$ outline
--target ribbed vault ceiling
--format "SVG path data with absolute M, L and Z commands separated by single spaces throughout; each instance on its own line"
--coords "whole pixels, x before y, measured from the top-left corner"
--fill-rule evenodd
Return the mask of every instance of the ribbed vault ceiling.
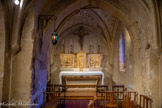
M 79 26 L 83 26 L 83 27 L 85 26 L 91 29 L 91 30 L 93 30 L 88 32 L 93 32 L 97 31 L 100 37 L 107 47 L 108 46 L 109 46 L 111 42 L 114 35 L 114 32 L 117 32 L 113 29 L 116 29 L 116 23 L 120 22 L 113 16 L 109 13 L 101 9 L 91 8 L 89 9 L 82 9 L 75 14 L 69 19 L 71 20 L 67 20 L 61 28 L 59 32 L 60 32 L 61 37 L 62 35 L 62 34 L 70 29 L 71 29 L 72 32 L 72 30 L 71 28 L 78 25 L 77 29 L 79 29 Z
M 119 20 L 113 16 L 113 15 L 106 11 L 102 9 L 96 8 L 78 8 L 78 11 L 74 13 L 70 13 L 69 15 L 66 15 L 71 17 L 70 18 L 68 17 L 67 18 L 65 17 L 63 21 L 58 24 L 58 25 L 62 25 L 61 26 L 58 31 L 59 35 L 63 36 L 62 35 L 71 28 L 78 25 L 78 26 L 76 29 L 78 30 L 80 25 L 88 27 L 90 31 L 88 32 L 92 32 L 97 31 L 97 33 L 105 44 L 106 46 L 111 47 L 112 41 L 115 35 L 117 28 L 119 24 Z M 64 0 L 65 1 L 60 0 L 56 0 L 51 2 L 52 1 L 46 0 L 43 5 L 40 12 L 42 14 L 55 14 L 57 17 L 60 13 L 61 15 L 62 10 L 67 9 L 68 6 L 73 3 L 77 1 L 78 0 L 72 0 L 68 1 Z M 82 4 L 81 0 L 80 2 L 80 6 Z M 57 20 L 59 20 L 58 18 Z M 64 24 L 63 22 L 64 20 Z

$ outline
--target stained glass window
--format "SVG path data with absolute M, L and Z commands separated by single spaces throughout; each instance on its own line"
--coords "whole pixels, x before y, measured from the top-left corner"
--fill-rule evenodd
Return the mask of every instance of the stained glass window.
M 123 32 L 120 36 L 119 49 L 119 60 L 120 64 L 119 65 L 120 71 L 125 71 L 125 37 Z

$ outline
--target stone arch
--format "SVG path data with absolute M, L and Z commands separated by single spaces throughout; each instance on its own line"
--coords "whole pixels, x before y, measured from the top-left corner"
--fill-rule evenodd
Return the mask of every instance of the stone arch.
M 90 1 L 88 0 L 84 0 L 81 5 L 79 1 L 77 1 L 74 3 L 73 3 L 61 12 L 61 14 L 57 16 L 57 19 L 55 23 L 56 24 L 55 26 L 57 29 L 59 33 L 60 28 L 75 14 L 80 10 L 78 9 L 85 8 L 97 8 L 102 9 L 106 11 L 107 11 L 117 18 L 117 19 L 121 21 L 122 23 L 127 29 L 131 37 L 132 42 L 133 40 L 134 51 L 138 56 L 139 59 L 139 49 L 138 51 L 140 42 L 139 39 L 139 34 L 137 34 L 138 28 L 136 24 L 137 20 L 136 22 L 135 19 L 131 18 L 125 14 L 120 10 L 111 4 L 105 1 L 94 0 Z M 43 49 L 47 49 L 47 44 L 49 41 L 50 40 L 50 36 L 47 36 L 44 41 L 45 43 L 43 46 Z M 111 52 L 110 56 L 112 57 L 110 58 L 113 58 L 113 52 Z M 136 62 L 136 60 L 138 59 L 134 59 L 135 64 Z M 50 28 L 51 30 L 52 28 L 52 24 Z M 48 33 L 46 33 L 50 35 L 48 30 Z M 48 42 L 45 42 L 47 39 L 48 41 Z M 111 61 L 112 62 L 114 60 L 111 60 Z M 135 69 L 134 72 L 136 71 Z M 51 31 L 50 33 L 52 33 Z M 111 49 L 112 50 L 112 46 Z M 45 50 L 41 50 L 43 51 Z
M 119 24 L 118 31 L 115 36 L 113 42 L 113 54 L 114 52 L 113 57 L 113 79 L 114 83 L 119 84 L 124 84 L 127 89 L 128 87 L 128 90 L 134 90 L 134 69 L 133 60 L 134 62 L 133 57 L 133 51 L 132 46 L 133 48 L 133 43 L 130 37 L 130 34 L 129 34 L 127 29 L 124 26 L 120 25 Z M 125 50 L 125 69 L 124 71 L 120 71 L 120 59 L 119 61 L 120 52 L 119 47 L 120 49 L 120 42 L 121 34 L 123 34 L 124 32 Z
M 80 8 L 99 8 L 109 12 L 110 13 L 122 22 L 123 25 L 127 28 L 128 28 L 136 23 L 136 21 L 134 19 L 130 18 L 121 11 L 115 7 L 111 4 L 105 1 L 97 1 L 99 0 L 95 1 L 94 0 L 92 1 L 84 0 L 80 6 L 80 2 L 78 1 L 72 4 L 65 9 L 63 10 L 61 14 L 57 16 L 56 24 L 55 28 L 56 27 L 59 33 L 60 28 L 65 24 L 66 20 L 67 21 L 75 14 L 79 11 Z M 133 43 L 135 40 L 139 40 L 139 35 L 136 36 L 132 35 L 131 36 L 132 40 L 134 40 Z M 47 38 L 49 38 L 48 36 Z
M 56 26 L 58 33 L 60 29 L 74 14 L 75 14 L 80 10 L 78 9 L 85 8 L 99 8 L 109 12 L 110 13 L 114 16 L 119 20 L 120 20 L 125 27 L 128 28 L 136 23 L 136 21 L 134 19 L 130 18 L 121 11 L 115 7 L 111 4 L 105 1 L 100 1 L 96 0 L 98 1 L 92 0 L 93 1 L 85 0 L 84 0 L 81 5 L 79 1 L 77 1 L 74 3 L 73 3 L 61 12 L 61 14 L 57 16 L 57 19 L 55 23 L 55 28 Z M 136 40 L 140 40 L 138 39 L 139 35 L 138 35 L 134 37 L 134 35 L 131 35 L 132 40 L 134 40 L 133 43 Z M 113 53 L 111 53 L 111 56 L 113 56 Z M 45 39 L 49 38 L 49 36 L 46 38 Z M 138 43 L 139 45 L 139 41 L 137 41 Z M 52 28 L 51 26 L 50 28 Z M 45 47 L 44 49 L 46 49 Z M 111 48 L 112 50 L 112 47 Z
M 140 56 L 139 52 L 140 44 L 138 31 L 138 28 L 135 20 L 130 18 L 118 9 L 116 8 L 111 4 L 104 1 L 96 2 L 98 1 L 87 2 L 87 0 L 85 0 L 83 4 L 82 4 L 80 8 L 91 8 L 89 7 L 87 7 L 90 3 L 92 8 L 96 7 L 94 8 L 99 8 L 104 10 L 107 11 L 113 15 L 122 22 L 122 23 L 127 29 L 131 37 L 131 38 L 133 45 L 133 52 L 135 53 L 134 57 L 134 71 L 135 75 L 134 76 L 134 80 L 137 80 L 137 77 L 141 75 L 139 75 L 140 65 Z M 67 8 L 58 16 L 57 15 L 56 26 L 56 27 L 59 32 L 59 28 L 61 28 L 65 23 L 67 21 L 75 14 L 78 12 L 78 7 L 76 5 L 80 2 L 75 2 L 77 3 L 72 4 Z M 113 53 L 114 55 L 112 48 L 113 50 L 112 46 L 109 51 L 110 53 L 110 64 L 113 64 Z M 134 84 L 135 88 L 135 90 L 140 91 L 140 89 L 136 89 L 137 88 L 141 88 L 142 85 L 138 85 L 138 83 L 136 83 Z M 42 49 L 48 49 L 44 46 L 43 46 L 44 48 Z M 49 36 L 45 39 L 49 38 L 48 41 L 50 40 Z M 49 27 L 52 28 L 52 27 L 53 26 Z M 50 36 L 49 32 L 48 33 Z M 61 22 L 61 26 L 60 24 Z M 52 33 L 51 31 L 50 33 Z M 47 47 L 47 44 L 46 45 Z
M 143 93 L 142 84 L 143 80 L 142 79 L 141 73 L 143 72 L 141 64 L 141 60 L 142 61 L 140 57 L 141 46 L 140 45 L 141 41 L 140 37 L 141 37 L 140 31 L 141 33 L 140 28 L 144 29 L 144 32 L 154 29 L 153 33 L 151 32 L 153 34 L 149 34 L 149 36 L 145 35 L 142 36 L 146 37 L 150 37 L 153 39 L 153 37 L 156 41 L 157 37 L 155 36 L 157 36 L 156 32 L 159 32 L 155 30 L 156 28 L 156 24 L 155 23 L 157 19 L 156 20 L 152 17 L 150 16 L 154 14 L 156 16 L 154 13 L 149 14 L 150 12 L 148 7 L 141 1 L 132 1 L 135 2 L 140 6 L 141 11 L 146 12 L 144 16 L 142 14 L 141 18 L 142 20 L 149 21 L 155 26 L 153 27 L 147 28 L 145 24 L 140 22 L 141 24 L 141 25 L 139 25 L 138 21 L 141 19 L 135 18 L 134 18 L 133 14 L 131 17 L 131 14 L 124 11 L 117 6 L 121 3 L 115 5 L 112 3 L 108 3 L 108 1 L 94 0 L 83 0 L 83 3 L 82 1 L 81 5 L 79 1 L 77 1 L 68 6 L 66 9 L 62 10 L 61 9 L 61 13 L 56 15 L 53 11 L 53 13 L 57 16 L 56 27 L 59 32 L 59 29 L 57 28 L 60 28 L 75 14 L 82 8 L 99 8 L 109 12 L 110 13 L 118 19 L 127 29 L 131 37 L 134 55 L 134 59 L 133 57 L 134 63 L 134 80 L 136 80 L 136 82 L 134 82 L 135 90 L 140 93 Z M 111 60 L 113 57 L 113 47 L 111 47 L 111 52 L 110 56 Z M 46 49 L 48 43 L 46 43 L 43 45 L 43 49 Z M 152 45 L 153 47 L 151 48 L 156 49 L 156 45 Z M 50 37 L 48 36 L 47 36 L 46 40 L 50 40 Z M 152 44 L 156 44 L 156 42 L 154 42 L 154 40 L 150 40 L 154 43 Z M 124 0 L 126 1 L 120 1 L 123 3 L 128 1 Z M 52 31 L 49 33 L 47 34 L 51 35 Z M 156 72 L 154 71 L 156 70 L 152 70 L 152 73 Z M 128 12 L 133 12 L 133 10 L 131 10 Z M 45 52 L 45 50 L 41 50 L 43 51 L 44 54 Z M 111 63 L 113 64 L 113 60 L 110 61 L 112 61 Z M 137 11 L 136 11 L 133 13 L 137 13 Z M 153 9 L 151 6 L 151 10 Z M 151 82 L 155 82 L 157 81 L 153 81 Z M 155 99 L 158 100 L 158 98 Z M 128 5 L 127 3 L 126 5 Z M 62 25 L 61 23 L 62 21 Z M 139 26 L 141 26 L 142 25 L 142 27 Z M 48 37 L 49 39 L 47 39 Z M 112 42 L 111 44 L 113 44 Z M 141 16 L 141 13 L 140 14 Z M 156 95 L 157 97 L 157 94 Z M 156 105 L 157 107 L 157 104 Z
M 114 5 L 105 1 L 102 1 L 98 2 L 98 0 L 96 2 L 95 0 L 93 1 L 84 0 L 80 6 L 78 1 L 72 4 L 63 11 L 62 12 L 61 14 L 57 15 L 56 27 L 58 28 L 61 22 L 66 22 L 69 20 L 66 17 L 70 18 L 72 14 L 70 13 L 74 13 L 73 14 L 79 10 L 81 8 L 99 8 L 107 11 L 117 18 L 118 18 L 127 29 L 131 37 L 132 43 L 133 43 L 134 61 L 134 80 L 136 80 L 135 84 L 134 82 L 135 89 L 137 92 L 142 93 L 142 77 L 140 76 L 142 69 L 141 65 L 140 52 L 140 31 L 138 23 L 138 21 L 133 18 L 114 6 L 112 6 Z M 110 52 L 112 52 L 110 55 L 111 56 L 110 58 L 112 59 L 113 57 L 113 51 Z M 44 45 L 43 48 L 46 49 L 46 45 Z M 145 20 L 150 20 L 150 18 L 149 18 Z M 146 15 L 149 17 L 151 16 Z M 143 20 L 145 18 L 144 16 Z M 143 8 L 142 5 L 141 7 Z M 64 25 L 63 23 L 62 26 Z M 48 38 L 49 38 L 49 36 L 47 37 Z M 154 35 L 156 35 L 155 33 Z M 110 49 L 112 50 L 112 48 Z M 79 6 L 81 7 L 78 7 Z M 61 29 L 61 26 L 60 27 Z M 141 80 L 138 80 L 139 79 Z
M 56 26 L 58 33 L 61 27 L 62 27 L 64 23 L 68 21 L 71 17 L 79 11 L 79 9 L 93 8 L 97 8 L 102 9 L 108 12 L 114 16 L 124 24 L 122 25 L 126 25 L 124 26 L 128 27 L 134 23 L 135 21 L 135 19 L 130 18 L 125 14 L 117 8 L 115 7 L 111 4 L 105 1 L 94 0 L 90 1 L 88 0 L 84 0 L 80 6 L 80 2 L 78 1 L 77 1 L 69 6 L 67 8 L 62 11 L 62 13 L 57 16 L 56 25 Z
M 103 36 L 108 43 L 111 43 L 111 39 L 112 40 L 108 29 L 106 25 L 103 21 L 93 10 L 89 9 L 86 8 L 86 11 L 96 20 L 97 20 L 98 23 L 102 28 L 104 35 L 105 36 Z M 75 10 L 75 11 L 71 13 L 71 14 L 64 18 L 63 22 L 60 22 L 62 23 L 58 26 L 57 31 L 59 33 L 63 32 L 62 31 L 61 27 L 63 27 L 63 23 L 64 24 L 69 21 L 72 17 L 78 13 L 80 12 L 77 10 Z M 110 46 L 112 45 L 110 44 L 109 44 Z M 57 23 L 57 20 L 56 21 Z

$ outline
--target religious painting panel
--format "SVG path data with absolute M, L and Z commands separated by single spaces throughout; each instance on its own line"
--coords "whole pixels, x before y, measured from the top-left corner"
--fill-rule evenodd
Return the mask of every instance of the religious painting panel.
M 101 63 L 103 56 L 102 54 L 89 54 L 88 57 L 88 67 L 91 68 L 100 68 L 101 67 Z
M 74 68 L 75 62 L 75 55 L 73 54 L 60 54 L 61 66 L 63 68 Z

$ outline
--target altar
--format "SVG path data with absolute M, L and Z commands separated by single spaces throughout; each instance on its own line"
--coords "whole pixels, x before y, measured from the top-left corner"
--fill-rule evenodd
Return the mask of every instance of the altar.
M 62 78 L 66 76 L 73 76 L 73 79 L 78 76 L 79 76 L 77 79 L 79 80 L 79 78 L 80 76 L 80 78 L 84 79 L 86 79 L 82 77 L 85 76 L 87 76 L 85 77 L 91 79 L 95 77 L 93 76 L 101 76 L 101 81 L 101 85 L 104 85 L 104 73 L 100 71 L 61 71 L 59 75 L 59 83 L 62 84 L 62 80 L 64 80 Z M 76 84 L 80 84 L 80 83 L 75 80 Z M 84 82 L 82 79 L 82 84 L 84 84 Z M 96 77 L 96 79 L 99 78 L 100 78 L 100 77 Z M 96 83 L 90 82 L 94 84 Z
M 101 53 L 95 54 L 90 53 L 86 53 L 81 50 L 80 52 L 76 53 L 61 53 L 60 55 L 61 67 L 60 69 L 61 71 L 59 75 L 59 83 L 64 85 L 103 85 L 104 83 L 104 73 L 102 71 L 101 64 L 103 56 Z
M 83 51 L 83 37 L 88 33 L 83 33 L 83 28 L 81 27 L 80 26 L 79 33 L 76 34 L 79 35 L 80 41 L 80 46 L 81 50 L 79 52 L 75 53 L 73 51 L 73 46 L 72 41 L 69 48 L 69 53 L 65 53 L 64 48 L 65 47 L 63 43 L 62 48 L 63 50 L 61 54 L 60 52 L 60 59 L 61 67 L 60 69 L 61 71 L 59 75 L 59 83 L 65 85 L 63 84 L 70 85 L 103 85 L 104 83 L 104 74 L 102 71 L 102 67 L 101 67 L 103 55 L 100 50 L 100 45 L 98 45 L 98 49 L 97 53 L 92 52 L 91 49 L 92 46 L 90 44 L 89 48 L 89 52 L 87 53 Z

